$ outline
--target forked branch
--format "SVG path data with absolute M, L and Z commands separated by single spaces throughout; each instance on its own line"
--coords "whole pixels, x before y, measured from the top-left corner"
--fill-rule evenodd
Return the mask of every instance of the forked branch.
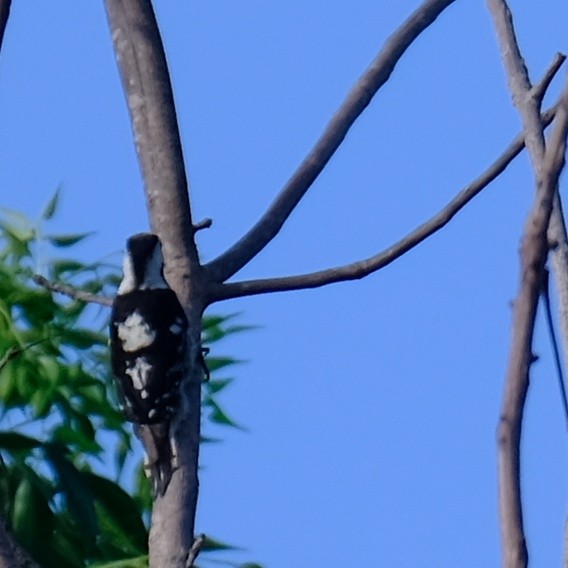
M 405 254 L 449 223 L 454 216 L 495 179 L 500 175 L 524 147 L 524 136 L 521 132 L 512 142 L 496 161 L 476 179 L 467 186 L 442 209 L 427 221 L 386 249 L 367 259 L 341 266 L 301 275 L 220 284 L 212 285 L 210 292 L 210 303 L 224 299 L 274 292 L 314 288 L 337 282 L 359 279 L 379 270 Z M 542 121 L 547 127 L 553 119 L 556 111 L 556 104 L 543 114 Z
M 529 384 L 529 372 L 533 360 L 532 343 L 537 306 L 545 272 L 545 265 L 549 248 L 547 232 L 560 172 L 564 166 L 564 160 L 568 130 L 568 88 L 562 98 L 556 117 L 556 126 L 544 156 L 542 169 L 539 175 L 536 198 L 525 227 L 521 248 L 521 281 L 519 293 L 514 304 L 513 319 L 513 335 L 505 384 L 505 389 L 498 434 L 499 499 L 503 553 L 503 566 L 507 568 L 524 568 L 529 564 L 523 522 L 520 476 L 520 444 L 524 407 Z
M 562 107 L 558 112 L 555 133 L 546 150 L 543 126 L 540 115 L 541 96 L 535 95 L 516 37 L 511 12 L 505 0 L 488 0 L 488 7 L 492 15 L 513 100 L 521 117 L 526 144 L 533 167 L 537 184 L 537 196 L 525 230 L 521 260 L 521 287 L 514 311 L 513 337 L 506 380 L 502 414 L 498 430 L 498 465 L 500 518 L 502 542 L 503 565 L 508 568 L 524 568 L 529 561 L 524 532 L 520 478 L 520 452 L 521 432 L 525 401 L 529 383 L 529 372 L 532 359 L 532 337 L 538 297 L 541 287 L 549 243 L 554 243 L 553 261 L 561 312 L 568 310 L 567 254 L 568 246 L 560 198 L 556 187 L 561 166 L 553 158 L 564 160 L 566 109 L 566 94 L 562 98 Z M 564 352 L 566 357 L 568 342 L 568 328 L 563 321 Z
M 257 223 L 234 246 L 205 266 L 214 282 L 222 283 L 237 272 L 259 253 L 277 234 L 291 213 L 319 175 L 342 142 L 350 128 L 368 105 L 379 89 L 386 83 L 398 62 L 406 51 L 425 29 L 429 27 L 444 10 L 456 0 L 426 0 L 387 41 L 383 48 L 365 72 L 355 84 L 313 148 Z

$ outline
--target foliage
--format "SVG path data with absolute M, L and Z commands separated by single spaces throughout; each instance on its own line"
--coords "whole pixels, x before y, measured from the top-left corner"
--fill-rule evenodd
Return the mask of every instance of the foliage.
M 57 191 L 35 224 L 19 213 L 3 210 L 0 223 L 0 515 L 23 547 L 45 568 L 71 568 L 87 566 L 147 567 L 147 522 L 151 505 L 149 485 L 143 474 L 139 458 L 131 458 L 135 442 L 131 429 L 119 411 L 108 368 L 106 310 L 72 299 L 53 295 L 33 282 L 32 277 L 37 271 L 52 281 L 63 281 L 95 294 L 112 295 L 120 277 L 115 265 L 103 261 L 87 264 L 59 255 L 83 241 L 90 233 L 67 235 L 43 234 L 44 227 L 57 211 L 60 196 Z M 215 376 L 205 385 L 203 403 L 210 411 L 209 420 L 220 425 L 235 426 L 216 398 L 231 382 L 231 378 L 217 378 L 217 372 L 236 363 L 231 357 L 208 357 L 207 362 Z M 242 331 L 246 327 L 229 324 L 230 317 L 212 316 L 204 321 L 204 344 L 215 343 L 230 333 Z M 203 550 L 216 551 L 231 548 L 220 542 L 208 539 Z M 134 488 L 130 495 L 124 488 Z

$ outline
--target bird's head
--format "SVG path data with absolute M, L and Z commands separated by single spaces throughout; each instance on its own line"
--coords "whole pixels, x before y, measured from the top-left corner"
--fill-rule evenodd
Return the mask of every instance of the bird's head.
M 118 294 L 123 294 L 137 290 L 163 288 L 169 288 L 164 278 L 164 261 L 160 239 L 155 234 L 147 233 L 140 233 L 128 238 L 126 245 L 126 251 L 123 263 L 123 278 L 118 290 Z

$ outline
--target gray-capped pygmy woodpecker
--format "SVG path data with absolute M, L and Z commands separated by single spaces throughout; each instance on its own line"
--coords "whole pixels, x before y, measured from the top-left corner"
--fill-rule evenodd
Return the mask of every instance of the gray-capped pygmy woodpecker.
M 164 262 L 160 240 L 155 234 L 141 233 L 128 238 L 123 267 L 123 278 L 113 303 L 110 324 L 111 365 L 127 420 L 133 422 L 136 433 L 143 443 L 146 453 L 146 469 L 152 479 L 154 494 L 163 495 L 177 466 L 176 452 L 171 429 L 171 423 L 178 409 L 180 384 L 184 374 L 186 357 L 186 338 L 188 323 L 182 307 L 175 293 L 168 285 L 164 277 Z

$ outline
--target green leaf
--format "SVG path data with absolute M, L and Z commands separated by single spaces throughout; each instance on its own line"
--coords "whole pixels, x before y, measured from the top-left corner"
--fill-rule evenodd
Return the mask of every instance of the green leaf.
M 72 419 L 74 426 L 79 433 L 87 440 L 94 442 L 96 439 L 96 432 L 90 417 L 89 416 L 79 412 L 73 412 Z
M 207 331 L 213 327 L 219 326 L 232 316 L 228 315 L 220 316 L 222 315 L 206 315 L 203 319 L 202 327 L 203 331 Z M 232 314 L 235 315 L 237 314 Z
M 97 346 L 107 346 L 107 338 L 105 334 L 85 329 L 60 328 L 58 329 L 61 342 L 82 350 Z
M 12 370 L 11 366 L 6 366 L 0 373 L 0 400 L 6 405 L 10 405 L 17 393 L 17 376 Z
M 150 513 L 152 509 L 153 499 L 152 494 L 151 485 L 145 473 L 142 462 L 140 463 L 135 472 L 135 477 L 134 481 L 135 485 L 135 490 L 133 497 L 141 511 L 146 514 Z
M 55 191 L 53 195 L 48 202 L 45 207 L 41 215 L 41 220 L 47 220 L 51 219 L 54 215 L 58 207 L 61 189 L 60 185 Z
M 60 235 L 50 235 L 46 237 L 49 242 L 53 245 L 59 248 L 63 248 L 72 246 L 78 243 L 88 237 L 94 234 L 94 232 L 89 232 L 85 233 L 78 234 Z
M 228 544 L 218 540 L 213 539 L 207 536 L 201 548 L 202 551 L 210 551 L 239 550 L 239 548 Z
M 29 245 L 35 235 L 32 229 L 19 229 L 10 225 L 5 222 L 0 220 L 0 229 L 3 233 L 3 237 L 8 241 L 8 253 L 18 260 L 32 255 L 29 246 Z
M 17 383 L 17 388 L 20 399 L 18 402 L 22 402 L 26 403 L 30 401 L 36 389 L 36 376 L 31 367 L 27 361 L 22 361 L 14 364 L 14 374 L 16 375 Z
M 15 493 L 12 517 L 12 529 L 19 543 L 36 558 L 41 558 L 41 553 L 50 543 L 53 530 L 53 514 L 42 492 L 30 478 L 24 477 L 21 481 Z
M 0 432 L 0 447 L 12 452 L 15 451 L 29 451 L 32 449 L 42 446 L 43 442 L 34 438 L 15 432 Z
M 208 382 L 204 383 L 204 387 L 207 389 L 210 394 L 215 394 L 221 391 L 234 381 L 232 380 L 234 379 L 229 378 L 223 379 L 209 380 Z
M 22 309 L 22 315 L 31 326 L 40 327 L 53 321 L 55 315 L 59 308 L 48 290 L 35 290 L 29 289 L 21 293 L 15 299 L 15 303 Z
M 83 473 L 77 470 L 73 463 L 65 457 L 63 448 L 55 442 L 46 446 L 46 457 L 52 465 L 57 474 L 59 488 L 64 496 L 68 508 L 77 526 L 81 528 L 87 548 L 93 550 L 99 532 L 93 499 Z
M 50 385 L 55 386 L 61 382 L 66 377 L 66 369 L 55 357 L 40 356 L 38 361 L 43 377 L 45 377 Z
M 5 223 L 12 229 L 18 228 L 25 232 L 32 233 L 34 229 L 32 221 L 25 215 L 19 211 L 4 207 L 0 207 L 0 211 L 1 215 L 9 220 L 9 223 Z
M 73 446 L 80 451 L 86 453 L 97 454 L 101 452 L 102 450 L 101 446 L 94 440 L 90 439 L 81 432 L 66 425 L 60 425 L 52 432 L 52 440 L 60 443 L 66 446 Z
M 200 443 L 206 444 L 209 443 L 218 443 L 222 442 L 222 439 L 218 438 L 208 437 L 210 436 L 205 436 L 201 435 L 200 438 Z
M 55 389 L 43 386 L 37 389 L 33 394 L 30 401 L 35 410 L 35 418 L 44 418 L 50 412 L 54 399 Z
M 80 262 L 73 260 L 62 259 L 62 260 L 53 261 L 51 264 L 51 272 L 54 280 L 59 280 L 63 274 L 72 273 L 82 272 L 86 271 L 86 265 Z
M 136 502 L 118 485 L 107 479 L 91 473 L 83 473 L 87 483 L 94 498 L 99 521 L 102 531 L 102 538 L 109 541 L 112 545 L 128 554 L 136 555 L 147 552 L 147 531 L 142 519 Z
M 45 565 L 46 568 L 85 568 L 85 548 L 80 530 L 74 527 L 65 513 L 59 513 L 55 518 L 56 524 L 50 550 L 45 552 L 45 560 L 48 560 Z
M 206 359 L 206 363 L 208 368 L 211 373 L 225 367 L 236 364 L 243 362 L 231 357 L 221 357 L 217 356 L 215 357 L 207 356 Z
M 213 399 L 209 397 L 206 397 L 203 402 L 204 405 L 211 408 L 211 412 L 209 416 L 209 420 L 215 423 L 232 427 L 240 429 L 243 429 L 243 427 L 229 417 Z

